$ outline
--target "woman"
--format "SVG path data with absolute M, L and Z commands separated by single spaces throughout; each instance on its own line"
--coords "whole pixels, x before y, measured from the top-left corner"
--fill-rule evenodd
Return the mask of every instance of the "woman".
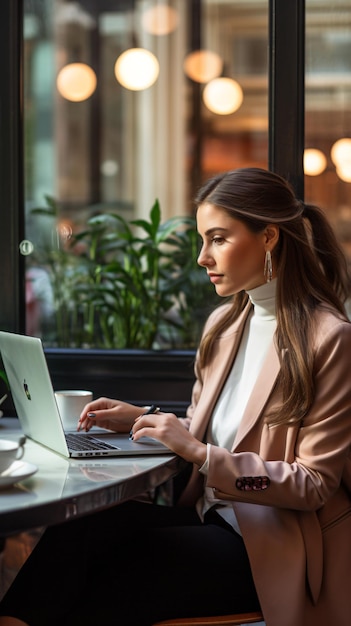
M 141 408 L 120 401 L 101 398 L 87 405 L 77 426 L 88 431 L 94 423 L 126 432 L 130 430 L 135 441 L 146 435 L 155 437 L 193 465 L 193 472 L 177 506 L 169 507 L 133 502 L 48 530 L 19 574 L 0 607 L 1 625 L 114 624 L 141 626 L 175 616 L 254 610 L 261 606 L 267 626 L 349 626 L 351 603 L 349 584 L 351 565 L 351 385 L 349 381 L 351 330 L 343 305 L 348 293 L 346 264 L 332 231 L 321 211 L 296 199 L 289 184 L 278 175 L 258 168 L 235 170 L 208 181 L 197 197 L 197 226 L 203 243 L 198 261 L 205 269 L 218 294 L 232 299 L 216 310 L 207 322 L 196 360 L 196 382 L 186 420 L 162 412 L 140 416 Z

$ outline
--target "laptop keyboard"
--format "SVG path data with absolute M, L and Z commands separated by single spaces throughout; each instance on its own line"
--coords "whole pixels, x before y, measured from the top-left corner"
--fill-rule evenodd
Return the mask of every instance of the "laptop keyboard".
M 85 451 L 104 450 L 117 450 L 116 446 L 102 440 L 98 439 L 91 435 L 86 434 L 82 434 L 66 433 L 65 435 L 68 447 L 73 450 L 77 451 L 81 450 Z

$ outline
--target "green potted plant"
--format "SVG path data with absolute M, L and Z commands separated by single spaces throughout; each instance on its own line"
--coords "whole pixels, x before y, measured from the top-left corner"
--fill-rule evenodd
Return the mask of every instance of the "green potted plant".
M 49 273 L 53 291 L 56 326 L 56 343 L 60 346 L 120 349 L 194 348 L 197 344 L 204 316 L 215 302 L 215 294 L 204 272 L 197 264 L 198 241 L 194 219 L 190 217 L 174 217 L 162 223 L 159 203 L 157 199 L 149 212 L 149 219 L 138 219 L 127 222 L 122 216 L 112 213 L 104 213 L 91 217 L 82 231 L 72 236 L 68 246 L 63 246 L 58 238 L 56 246 L 42 247 L 40 262 L 44 263 Z M 50 209 L 36 209 L 32 213 L 56 216 L 58 207 L 49 199 Z
M 50 222 L 48 244 L 44 241 L 37 248 L 37 261 L 49 274 L 53 292 L 55 324 L 43 338 L 47 360 L 55 388 L 90 388 L 95 397 L 101 395 L 119 397 L 144 406 L 155 402 L 165 410 L 170 410 L 182 415 L 189 402 L 194 378 L 193 367 L 195 351 L 205 318 L 218 300 L 204 270 L 197 265 L 198 241 L 194 218 L 190 217 L 174 217 L 162 223 L 159 202 L 155 201 L 147 219 L 127 221 L 119 215 L 109 212 L 102 212 L 88 219 L 83 228 L 66 241 L 59 237 L 58 207 L 53 199 L 47 197 L 48 207 L 33 210 L 33 217 L 41 216 Z

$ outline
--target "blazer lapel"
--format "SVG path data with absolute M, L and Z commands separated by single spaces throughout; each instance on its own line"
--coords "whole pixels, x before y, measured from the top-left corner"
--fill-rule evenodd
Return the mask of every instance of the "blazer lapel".
M 217 341 L 217 345 L 216 349 L 217 355 L 206 371 L 206 385 L 201 395 L 192 420 L 191 431 L 194 435 L 200 439 L 204 437 L 210 417 L 232 366 L 237 351 L 239 346 L 246 320 L 251 308 L 251 304 L 249 303 L 236 321 Z
M 259 418 L 272 391 L 278 374 L 280 370 L 280 362 L 273 339 L 265 359 L 260 373 L 250 396 L 236 434 L 232 450 L 233 451 L 237 448 Z

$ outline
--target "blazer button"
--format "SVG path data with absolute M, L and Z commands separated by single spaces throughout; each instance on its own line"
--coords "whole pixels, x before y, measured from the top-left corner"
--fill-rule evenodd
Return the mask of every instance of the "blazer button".
M 241 477 L 236 480 L 236 488 L 241 491 L 257 491 L 264 490 L 268 488 L 270 484 L 270 480 L 268 476 L 256 476 L 252 477 L 248 476 L 249 477 Z

